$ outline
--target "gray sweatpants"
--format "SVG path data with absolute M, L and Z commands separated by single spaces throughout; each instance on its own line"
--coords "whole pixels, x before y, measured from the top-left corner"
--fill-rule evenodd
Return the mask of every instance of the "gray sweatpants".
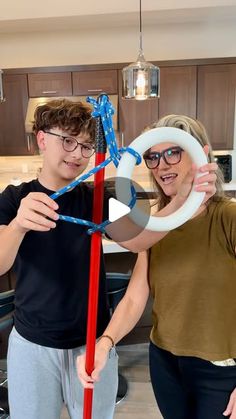
M 83 389 L 77 377 L 75 363 L 76 357 L 83 352 L 85 348 L 81 347 L 71 350 L 64 350 L 45 347 L 32 343 L 25 339 L 13 328 L 9 338 L 8 357 L 8 383 L 9 393 L 10 415 L 11 419 L 59 419 L 64 402 L 66 405 L 71 419 L 83 419 Z M 114 414 L 115 402 L 118 384 L 118 357 L 114 347 L 110 353 L 109 359 L 104 369 L 101 374 L 100 380 L 95 386 L 93 398 L 93 419 L 112 419 Z

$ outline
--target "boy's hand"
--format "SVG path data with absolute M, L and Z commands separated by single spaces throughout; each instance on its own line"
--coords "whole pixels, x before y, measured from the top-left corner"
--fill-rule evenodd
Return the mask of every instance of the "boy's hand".
M 25 233 L 30 230 L 39 231 L 44 232 L 56 227 L 55 221 L 58 220 L 59 216 L 55 211 L 58 209 L 58 204 L 54 201 L 47 195 L 45 193 L 37 192 L 32 192 L 22 199 L 18 210 L 17 215 L 14 221 L 15 226 L 21 230 L 21 232 Z

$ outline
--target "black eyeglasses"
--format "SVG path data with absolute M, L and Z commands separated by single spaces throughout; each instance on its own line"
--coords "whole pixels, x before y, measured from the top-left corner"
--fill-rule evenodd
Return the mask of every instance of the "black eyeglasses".
M 183 149 L 177 146 L 173 147 L 171 147 L 162 151 L 163 152 L 151 152 L 151 151 L 147 153 L 143 156 L 146 166 L 150 169 L 154 169 L 158 167 L 160 162 L 161 157 L 162 157 L 165 163 L 169 165 L 174 165 L 180 162 L 181 160 Z
M 58 137 L 62 142 L 63 149 L 68 152 L 72 152 L 75 151 L 78 146 L 80 146 L 81 153 L 84 158 L 89 158 L 94 154 L 95 150 L 94 146 L 92 144 L 88 143 L 82 143 L 78 142 L 75 138 L 68 136 L 66 136 L 48 131 L 44 131 L 44 133 L 45 133 Z

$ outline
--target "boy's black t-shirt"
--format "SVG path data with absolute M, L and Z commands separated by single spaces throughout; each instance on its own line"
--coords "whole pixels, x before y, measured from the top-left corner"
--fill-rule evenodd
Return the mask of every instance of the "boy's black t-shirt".
M 82 345 L 86 343 L 87 311 L 90 259 L 90 249 L 91 237 L 87 232 L 87 227 L 58 220 L 56 228 L 46 232 L 31 231 L 27 232 L 20 246 L 14 266 L 16 273 L 15 326 L 18 332 L 26 339 L 40 345 L 62 349 L 67 349 Z M 92 220 L 93 189 L 82 183 L 70 191 L 64 194 L 57 199 L 59 207 L 58 213 L 88 220 Z M 43 187 L 36 179 L 28 183 L 24 183 L 17 187 L 9 185 L 0 195 L 0 225 L 8 225 L 16 215 L 22 198 L 32 192 L 43 192 L 50 196 L 53 192 Z M 109 313 L 107 299 L 104 261 L 102 252 L 101 261 L 97 329 L 97 337 L 103 332 L 109 320 Z

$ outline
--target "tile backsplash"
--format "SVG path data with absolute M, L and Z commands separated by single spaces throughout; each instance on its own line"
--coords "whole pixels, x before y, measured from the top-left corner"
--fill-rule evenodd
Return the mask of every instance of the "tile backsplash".
M 33 156 L 26 156 L 0 157 L 0 190 L 2 190 L 9 184 L 14 184 L 16 185 L 22 182 L 29 181 L 32 179 L 36 178 L 42 166 L 42 156 L 38 155 Z M 145 167 L 145 164 L 142 162 L 140 166 L 135 167 L 134 172 L 134 177 L 135 181 L 142 184 L 146 187 L 149 185 L 149 181 L 148 172 Z M 105 174 L 105 178 L 112 178 L 116 176 L 116 169 L 112 162 L 111 164 L 106 167 Z M 94 167 L 94 159 L 92 158 L 89 163 L 87 171 Z M 92 177 L 87 180 L 93 180 Z
M 16 156 L 8 157 L 10 156 L 0 157 L 0 191 L 4 189 L 7 185 L 11 183 L 16 185 L 22 182 L 30 180 L 36 178 L 42 166 L 42 155 L 35 155 L 33 156 Z M 150 190 L 150 185 L 148 172 L 143 161 L 140 165 L 135 167 L 133 174 L 133 179 L 142 186 L 145 190 Z M 116 175 L 116 169 L 112 162 L 111 164 L 106 167 L 105 172 L 105 178 L 114 178 Z M 232 155 L 233 161 L 233 167 L 232 174 L 233 182 L 236 182 L 236 151 L 232 149 L 229 153 Z M 87 171 L 94 167 L 94 158 L 92 158 L 89 163 Z M 227 153 L 227 151 L 219 151 L 214 154 L 220 154 Z M 93 180 L 92 177 L 87 180 Z
M 26 156 L 0 157 L 0 184 L 1 190 L 5 186 L 10 183 L 17 183 L 17 180 L 22 181 L 27 181 L 32 179 L 36 177 L 38 172 L 42 166 L 42 156 L 38 155 L 34 156 Z

